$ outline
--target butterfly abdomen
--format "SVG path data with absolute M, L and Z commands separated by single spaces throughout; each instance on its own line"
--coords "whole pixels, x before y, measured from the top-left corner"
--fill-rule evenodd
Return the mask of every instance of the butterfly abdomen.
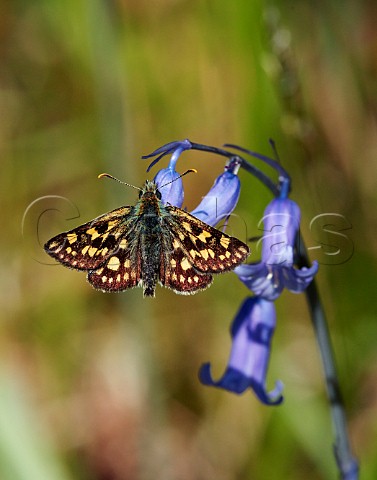
M 151 218 L 154 227 L 149 231 L 145 231 L 142 235 L 142 239 L 140 243 L 142 264 L 142 269 L 141 267 L 143 290 L 144 296 L 155 297 L 155 290 L 159 275 L 160 268 L 161 248 L 161 226 L 154 224 Z
M 161 203 L 154 194 L 152 196 L 149 192 L 143 195 L 143 199 L 140 203 L 138 212 L 140 225 L 140 234 L 141 266 L 143 291 L 144 297 L 154 297 L 156 285 L 159 277 L 161 252 L 161 238 L 163 234 L 160 218 L 161 218 Z

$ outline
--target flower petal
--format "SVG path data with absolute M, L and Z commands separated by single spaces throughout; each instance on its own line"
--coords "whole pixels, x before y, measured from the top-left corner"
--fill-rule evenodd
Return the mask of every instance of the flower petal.
M 291 268 L 287 268 L 283 269 L 282 274 L 283 278 L 282 281 L 284 284 L 285 288 L 294 293 L 302 293 L 312 281 L 319 268 L 318 262 L 315 260 L 310 268 L 304 267 L 300 269 Z
M 159 171 L 155 176 L 154 181 L 157 185 L 161 194 L 161 200 L 163 204 L 170 204 L 178 207 L 182 206 L 184 197 L 183 184 L 179 173 L 174 169 L 179 157 L 184 150 L 184 148 L 180 147 L 175 149 L 171 157 L 168 167 Z
M 276 265 L 288 267 L 293 265 L 293 249 L 300 224 L 300 210 L 297 204 L 288 198 L 274 198 L 266 208 L 262 219 L 264 232 L 262 240 L 262 261 L 268 265 Z
M 247 277 L 239 277 L 240 279 L 246 286 L 250 291 L 254 292 L 255 295 L 269 301 L 275 301 L 279 297 L 282 292 L 284 287 L 284 283 L 280 279 L 280 273 L 278 269 L 270 270 L 266 268 L 266 274 L 257 276 Z
M 301 270 L 293 267 L 268 266 L 261 262 L 253 264 L 244 264 L 237 267 L 234 271 L 249 290 L 268 301 L 275 301 L 280 295 L 284 288 L 294 293 L 302 293 L 311 282 L 318 269 L 318 264 L 315 260 L 310 268 L 304 267 Z
M 258 297 L 249 297 L 243 304 L 234 321 L 231 330 L 233 342 L 230 357 L 227 368 L 221 379 L 214 381 L 211 375 L 210 364 L 205 364 L 200 368 L 199 377 L 204 384 L 223 388 L 234 393 L 240 394 L 250 387 L 262 402 L 269 405 L 277 405 L 283 401 L 282 392 L 283 386 L 281 382 L 277 382 L 274 390 L 268 393 L 265 386 L 267 369 L 269 360 L 271 343 L 276 321 L 276 317 L 274 304 Z
M 263 218 L 264 232 L 262 239 L 262 260 L 258 263 L 241 265 L 234 270 L 244 284 L 258 296 L 270 301 L 276 300 L 285 288 L 295 293 L 300 293 L 305 290 L 318 270 L 318 265 L 315 261 L 311 268 L 294 269 L 294 248 L 300 221 L 300 210 L 297 204 L 288 198 L 274 198 L 267 207 Z
M 209 225 L 214 226 L 221 220 L 229 216 L 237 205 L 240 193 L 240 181 L 236 173 L 239 168 L 239 164 L 232 160 L 226 165 L 224 172 L 218 176 L 209 192 L 195 209 L 190 213 Z

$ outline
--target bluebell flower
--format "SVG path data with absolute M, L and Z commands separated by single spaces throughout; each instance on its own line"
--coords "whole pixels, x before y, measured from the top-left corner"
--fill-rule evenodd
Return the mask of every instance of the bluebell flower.
M 210 190 L 200 203 L 191 213 L 193 215 L 208 224 L 214 226 L 221 220 L 228 217 L 232 212 L 237 204 L 240 193 L 240 181 L 237 174 L 240 166 L 239 162 L 235 159 L 230 159 L 226 165 L 223 173 L 218 176 Z
M 300 209 L 296 203 L 284 195 L 272 200 L 265 210 L 263 219 L 264 233 L 262 239 L 262 254 L 260 262 L 242 265 L 236 268 L 235 272 L 244 284 L 257 295 L 271 301 L 276 300 L 284 288 L 295 293 L 300 293 L 304 291 L 312 280 L 318 269 L 318 263 L 314 262 L 310 268 L 305 267 L 298 269 L 294 267 L 294 247 L 300 223 Z
M 157 185 L 161 194 L 161 201 L 165 204 L 170 204 L 178 207 L 182 207 L 184 196 L 183 184 L 179 174 L 175 169 L 176 164 L 182 152 L 191 147 L 190 143 L 187 141 L 182 142 L 173 142 L 167 145 L 169 153 L 172 150 L 172 155 L 168 167 L 160 170 L 155 176 L 154 181 Z M 146 158 L 161 153 L 165 156 L 166 149 L 162 150 L 163 147 L 142 158 Z M 152 162 L 149 168 L 157 162 L 161 157 L 161 156 Z
M 250 387 L 262 402 L 269 405 L 276 405 L 281 403 L 283 399 L 282 395 L 283 385 L 280 381 L 276 382 L 274 390 L 267 392 L 266 387 L 266 376 L 270 355 L 271 342 L 276 322 L 275 304 L 260 297 L 250 297 L 245 300 L 231 326 L 232 348 L 227 368 L 221 379 L 216 381 L 212 379 L 209 362 L 200 368 L 199 377 L 203 384 L 219 387 L 235 393 L 240 394 Z

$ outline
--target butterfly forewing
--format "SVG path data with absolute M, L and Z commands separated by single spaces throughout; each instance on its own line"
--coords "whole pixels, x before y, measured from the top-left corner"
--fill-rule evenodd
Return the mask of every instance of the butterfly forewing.
M 185 253 L 188 260 L 198 271 L 205 273 L 219 273 L 231 270 L 244 261 L 247 257 L 249 253 L 248 246 L 236 238 L 229 236 L 201 221 L 192 215 L 176 207 L 170 206 L 166 208 L 172 216 L 165 218 L 168 224 L 170 229 L 174 234 L 177 243 L 179 242 L 182 249 Z
M 126 232 L 129 233 L 131 225 L 127 219 L 133 207 L 122 207 L 100 216 L 95 219 L 67 232 L 64 232 L 54 237 L 47 242 L 44 247 L 47 253 L 64 265 L 68 267 L 80 270 L 88 270 L 95 269 L 102 265 L 111 254 L 119 248 L 124 248 L 128 245 L 124 236 Z

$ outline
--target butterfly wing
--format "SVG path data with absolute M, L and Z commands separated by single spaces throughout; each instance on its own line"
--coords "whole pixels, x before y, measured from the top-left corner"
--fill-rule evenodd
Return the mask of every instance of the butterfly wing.
M 46 252 L 52 257 L 67 267 L 79 270 L 91 270 L 99 267 L 106 262 L 113 253 L 119 249 L 124 250 L 127 248 L 129 241 L 127 237 L 132 234 L 133 226 L 132 218 L 131 214 L 133 207 L 129 206 L 124 206 L 98 217 L 93 220 L 67 232 L 64 232 L 54 237 L 47 242 L 44 247 Z
M 136 235 L 131 239 L 132 233 L 123 238 L 127 240 L 127 248 L 120 248 L 111 254 L 101 266 L 97 269 L 89 271 L 87 277 L 88 282 L 95 288 L 107 292 L 118 292 L 133 288 L 140 284 L 142 276 L 142 271 L 140 249 L 138 242 L 139 237 Z
M 208 274 L 203 274 L 197 271 L 192 265 L 187 255 L 182 249 L 176 238 L 171 233 L 166 241 L 161 253 L 160 270 L 160 284 L 171 289 L 176 293 L 181 294 L 193 294 L 210 286 L 212 282 L 212 275 Z
M 165 207 L 171 215 L 164 217 L 164 221 L 167 222 L 169 229 L 175 237 L 174 241 L 184 253 L 190 264 L 199 272 L 210 274 L 215 274 L 227 271 L 232 270 L 238 265 L 245 261 L 249 253 L 248 246 L 236 238 L 229 236 L 222 232 L 210 226 L 188 213 L 174 206 Z

